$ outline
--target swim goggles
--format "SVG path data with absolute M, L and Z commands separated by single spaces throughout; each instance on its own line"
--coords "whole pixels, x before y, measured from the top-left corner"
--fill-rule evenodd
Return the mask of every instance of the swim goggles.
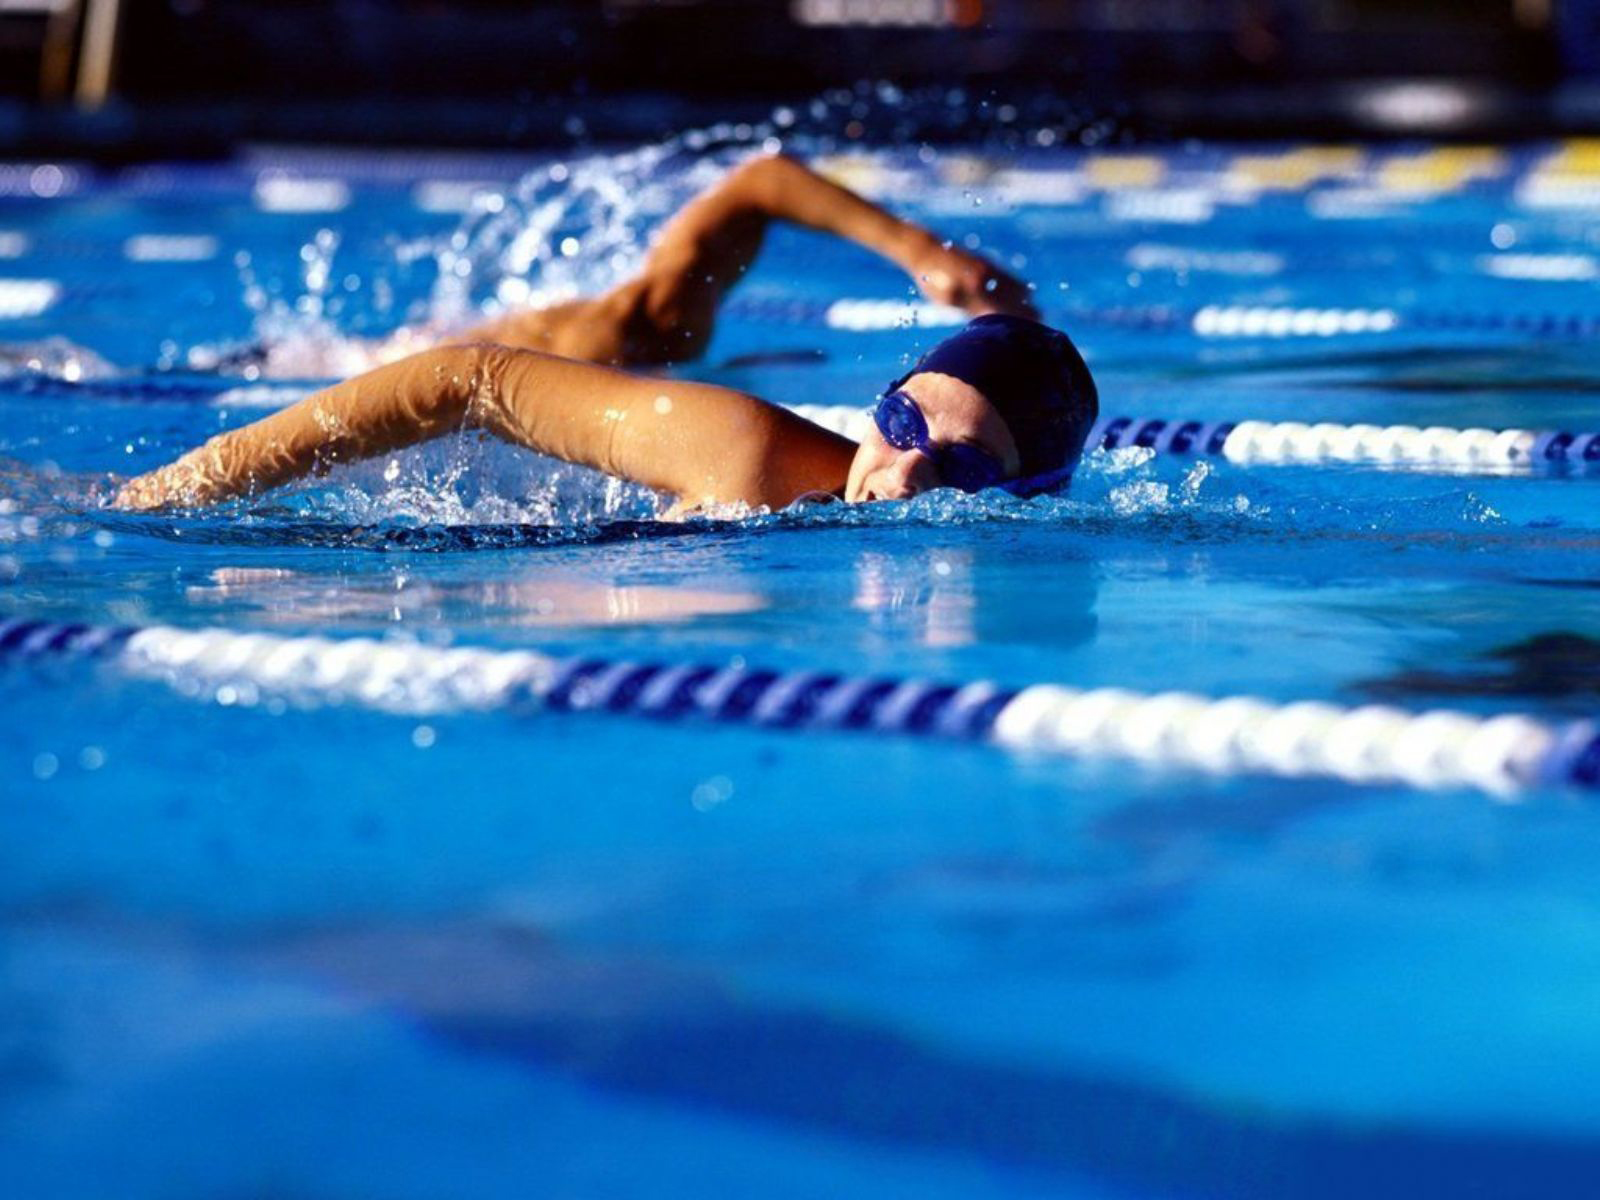
M 873 412 L 874 423 L 886 442 L 898 451 L 917 449 L 929 458 L 944 483 L 968 493 L 975 493 L 991 487 L 998 487 L 1012 494 L 1024 497 L 1035 495 L 1060 485 L 1071 478 L 1071 466 L 1024 479 L 1007 479 L 1003 463 L 988 451 L 965 443 L 935 444 L 931 442 L 926 418 L 916 401 L 904 390 L 896 389 L 880 398 Z

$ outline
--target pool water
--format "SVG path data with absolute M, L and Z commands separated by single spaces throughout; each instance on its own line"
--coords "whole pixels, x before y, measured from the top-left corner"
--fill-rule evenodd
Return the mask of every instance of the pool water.
M 0 669 L 0 1194 L 19 1197 L 1354 1196 L 1583 1194 L 1600 1163 L 1600 819 L 1581 796 L 1552 789 L 1510 798 L 1014 755 L 989 747 L 545 713 L 394 713 L 131 681 L 79 664 Z M 464 438 L 206 514 L 127 516 L 101 507 L 104 486 L 303 393 L 405 320 L 440 320 L 602 282 L 635 261 L 650 227 L 711 171 L 681 149 L 559 160 L 258 150 L 219 166 L 0 164 L 0 613 L 62 620 L 151 623 L 872 673 L 1587 717 L 1600 693 L 1600 471 L 1445 473 L 1365 466 L 1249 467 L 1124 450 L 1090 455 L 1069 494 L 1030 501 L 953 496 L 666 525 L 647 494 Z M 827 169 L 1033 280 L 1044 314 L 1074 332 L 1096 372 L 1107 414 L 1593 430 L 1600 292 L 1600 163 L 1590 145 L 832 152 Z M 942 329 L 836 301 L 907 301 L 907 281 L 859 250 L 784 229 L 731 302 L 705 362 L 682 371 L 793 404 L 862 404 Z

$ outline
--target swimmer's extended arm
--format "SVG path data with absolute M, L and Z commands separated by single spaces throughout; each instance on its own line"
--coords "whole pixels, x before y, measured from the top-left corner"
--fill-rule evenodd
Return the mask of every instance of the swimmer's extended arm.
M 781 508 L 808 491 L 842 487 L 854 445 L 752 395 L 708 385 L 646 379 L 592 364 L 489 344 L 437 347 L 338 384 L 248 426 L 218 436 L 169 465 L 130 481 L 115 497 L 118 507 L 134 509 L 205 504 L 265 490 L 332 465 L 386 453 L 461 429 L 480 429 L 519 445 L 671 493 L 687 506 L 737 502 Z

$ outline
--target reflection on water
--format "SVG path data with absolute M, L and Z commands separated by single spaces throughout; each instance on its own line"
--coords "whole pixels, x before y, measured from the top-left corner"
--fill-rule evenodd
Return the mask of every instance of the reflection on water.
M 311 574 L 283 568 L 224 567 L 211 571 L 206 582 L 185 588 L 186 599 L 200 605 L 255 608 L 257 617 L 270 623 L 302 624 L 309 620 L 351 618 L 388 621 L 435 620 L 461 610 L 495 614 L 501 623 L 525 627 L 571 628 L 607 625 L 647 625 L 758 611 L 768 606 L 767 598 L 758 592 L 655 585 L 617 585 L 564 578 L 477 580 L 416 579 L 403 568 L 386 577 Z
M 971 644 L 976 638 L 974 616 L 976 604 L 972 576 L 972 550 L 943 548 L 901 558 L 874 551 L 864 551 L 855 557 L 855 592 L 851 606 L 869 615 L 870 625 L 887 633 L 909 637 L 927 646 L 958 646 Z
M 1399 700 L 1432 696 L 1465 696 L 1567 698 L 1587 700 L 1600 695 L 1600 640 L 1573 631 L 1543 632 L 1511 644 L 1497 647 L 1480 656 L 1476 668 L 1444 670 L 1418 666 L 1357 684 L 1362 691 L 1374 697 Z
M 869 627 L 889 638 L 937 648 L 979 644 L 1030 643 L 1066 647 L 1092 641 L 1097 628 L 1098 572 L 1089 558 L 1064 558 L 1051 564 L 1051 584 L 1047 597 L 1038 596 L 1035 573 L 1041 565 L 1035 550 L 989 542 L 967 541 L 955 544 L 935 546 L 909 554 L 893 554 L 878 550 L 861 550 L 854 559 L 855 587 L 850 606 L 868 616 Z
M 789 612 L 833 613 L 835 629 L 856 628 L 896 655 L 909 645 L 937 650 L 1001 646 L 1047 646 L 1058 651 L 1094 641 L 1103 570 L 1077 540 L 1042 557 L 1039 543 L 1011 537 L 1005 528 L 938 530 L 892 526 L 835 561 L 834 548 L 808 537 L 707 537 L 667 540 L 641 556 L 639 543 L 574 547 L 571 562 L 564 555 L 505 552 L 479 558 L 476 577 L 459 571 L 449 556 L 401 555 L 328 569 L 229 562 L 182 581 L 176 593 L 183 606 L 215 613 L 214 621 L 354 631 L 363 626 L 402 624 L 422 630 L 449 629 L 468 637 L 475 628 L 569 629 L 655 626 L 734 618 L 721 630 L 731 634 L 739 619 L 770 613 L 742 630 L 766 640 L 787 627 Z M 822 570 L 830 560 L 849 567 L 844 574 Z M 1040 569 L 1048 571 L 1046 594 L 1040 595 Z

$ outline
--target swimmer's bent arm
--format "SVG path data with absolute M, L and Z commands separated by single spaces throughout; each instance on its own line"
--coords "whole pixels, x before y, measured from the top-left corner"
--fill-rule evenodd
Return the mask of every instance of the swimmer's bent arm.
M 654 364 L 688 361 L 700 356 L 711 337 L 720 300 L 741 279 L 758 254 L 771 221 L 785 221 L 829 233 L 862 246 L 904 269 L 929 300 L 959 307 L 974 315 L 992 312 L 1037 317 L 1027 286 L 979 255 L 949 245 L 918 224 L 903 220 L 786 156 L 772 155 L 749 159 L 691 201 L 665 225 L 638 273 L 599 298 L 512 314 L 463 334 L 462 341 L 488 341 L 556 352 L 591 361 Z
M 864 247 L 904 269 L 929 299 L 962 307 L 975 315 L 992 311 L 1036 317 L 1028 288 L 985 258 L 948 245 L 924 227 L 898 217 L 781 153 L 748 160 L 690 203 L 664 227 L 643 268 L 642 279 L 660 292 L 689 291 L 718 296 L 736 283 L 755 257 L 768 221 L 785 221 L 834 235 Z
M 248 426 L 219 435 L 175 462 L 129 481 L 116 495 L 116 506 L 133 509 L 206 504 L 266 490 L 336 464 L 383 454 L 457 430 L 481 429 L 516 444 L 670 493 L 687 506 L 738 502 L 781 507 L 808 491 L 838 487 L 852 450 L 850 443 L 752 396 L 710 385 L 648 379 L 539 352 L 476 344 L 434 348 L 336 385 Z

